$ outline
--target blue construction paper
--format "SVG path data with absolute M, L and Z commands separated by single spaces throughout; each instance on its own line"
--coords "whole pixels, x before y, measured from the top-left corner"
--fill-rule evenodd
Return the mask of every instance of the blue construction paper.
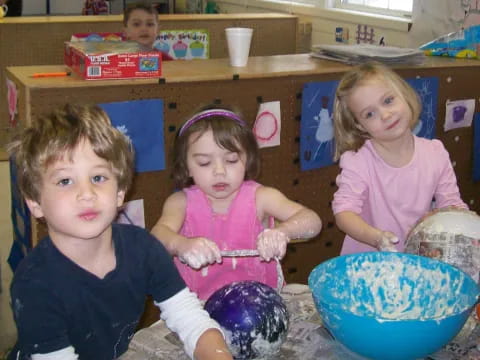
M 473 179 L 476 183 L 476 181 L 480 181 L 480 113 L 476 113 L 474 116 L 473 125 L 474 136 L 473 151 Z
M 300 142 L 300 162 L 302 171 L 325 167 L 333 164 L 334 144 L 332 113 L 335 91 L 338 85 L 338 81 L 330 81 L 328 82 L 311 82 L 304 85 L 302 96 L 301 131 Z
M 30 212 L 21 195 L 18 185 L 16 168 L 14 162 L 10 159 L 9 163 L 10 167 L 11 207 L 11 217 L 13 233 L 13 242 L 9 256 L 7 260 L 13 272 L 14 271 L 22 259 L 26 256 L 27 252 L 31 250 L 31 229 Z
M 330 81 L 328 82 L 311 82 L 304 85 L 302 96 L 302 106 L 300 140 L 300 160 L 301 170 L 304 171 L 328 166 L 334 163 L 333 158 L 335 147 L 335 143 L 333 137 L 333 124 L 332 117 L 333 101 L 338 81 Z M 435 137 L 438 96 L 438 89 L 439 83 L 438 78 L 429 77 L 425 78 L 405 79 L 417 91 L 422 103 L 422 111 L 419 118 L 419 122 L 413 131 L 418 136 L 430 139 Z
M 135 151 L 135 170 L 138 172 L 165 170 L 164 129 L 163 100 L 159 99 L 150 99 L 148 100 L 137 100 L 100 104 L 110 117 L 112 124 L 130 138 L 133 144 Z
M 423 78 L 406 79 L 406 82 L 410 84 L 416 91 L 420 98 L 422 105 L 422 111 L 419 118 L 419 122 L 413 132 L 418 136 L 430 139 L 435 138 L 437 112 L 438 94 L 438 89 L 439 83 L 438 78 L 432 77 Z

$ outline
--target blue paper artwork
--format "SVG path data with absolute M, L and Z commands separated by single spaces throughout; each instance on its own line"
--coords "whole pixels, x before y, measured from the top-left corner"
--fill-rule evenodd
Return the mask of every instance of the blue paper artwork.
M 338 81 L 330 81 L 328 82 L 316 82 L 306 83 L 303 89 L 302 98 L 301 132 L 300 141 L 300 163 L 302 171 L 310 170 L 328 166 L 334 163 L 333 158 L 335 147 L 333 121 L 332 115 L 333 107 L 333 102 Z M 415 89 L 422 103 L 422 111 L 419 117 L 419 121 L 413 131 L 417 136 L 431 139 L 435 137 L 437 104 L 438 100 L 438 78 L 429 77 L 425 78 L 406 79 L 407 82 Z
M 334 138 L 332 114 L 333 102 L 338 81 L 332 81 L 328 82 L 314 82 L 305 84 L 302 95 L 301 135 L 300 142 L 301 161 L 300 162 L 302 171 L 325 167 L 333 164 L 334 144 Z
M 149 99 L 147 100 L 137 100 L 122 102 L 105 103 L 100 105 L 108 114 L 114 126 L 130 138 L 135 150 L 135 168 L 136 172 L 156 171 L 165 169 L 164 131 L 163 104 L 163 100 L 159 99 Z
M 422 111 L 420 115 L 418 123 L 413 130 L 414 134 L 420 137 L 431 139 L 435 137 L 437 111 L 438 93 L 438 89 L 439 83 L 438 78 L 430 77 L 425 78 L 406 79 L 407 83 L 415 89 L 420 98 L 422 105 Z
M 476 183 L 476 181 L 480 181 L 480 113 L 476 113 L 474 117 L 474 133 L 473 156 L 473 179 Z
M 20 192 L 17 180 L 17 171 L 14 163 L 11 158 L 9 162 L 10 170 L 11 202 L 11 217 L 13 233 L 13 241 L 9 256 L 7 260 L 13 272 L 15 271 L 18 265 L 31 249 L 31 231 L 30 212 Z

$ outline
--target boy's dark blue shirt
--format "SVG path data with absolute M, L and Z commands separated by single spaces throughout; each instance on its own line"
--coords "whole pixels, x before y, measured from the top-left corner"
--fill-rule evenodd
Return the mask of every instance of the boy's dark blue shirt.
M 101 279 L 83 269 L 61 253 L 53 244 L 49 237 L 44 238 L 22 262 L 15 273 L 11 288 L 12 306 L 19 336 L 17 345 L 23 357 L 36 353 L 47 353 L 73 346 L 80 359 L 114 359 L 126 351 L 143 311 L 146 295 L 152 295 L 155 301 L 160 302 L 169 298 L 185 288 L 185 284 L 178 273 L 169 254 L 159 241 L 145 230 L 131 225 L 114 224 L 111 229 L 116 258 L 116 268 Z

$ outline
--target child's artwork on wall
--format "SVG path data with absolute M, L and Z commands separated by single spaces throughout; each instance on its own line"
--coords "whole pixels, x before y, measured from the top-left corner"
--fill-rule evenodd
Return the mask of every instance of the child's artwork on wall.
M 476 181 L 480 181 L 480 113 L 476 113 L 474 119 L 474 133 L 473 156 L 473 180 Z
M 328 166 L 333 164 L 333 156 L 335 147 L 334 140 L 334 132 L 332 115 L 333 102 L 338 81 L 331 81 L 329 82 L 323 82 L 309 83 L 305 84 L 302 95 L 302 113 L 301 118 L 300 157 L 301 171 L 309 170 Z M 435 137 L 436 113 L 438 97 L 438 78 L 420 78 L 416 79 L 405 79 L 417 91 L 422 103 L 422 111 L 420 115 L 418 123 L 413 131 L 415 135 L 431 139 Z
M 131 139 L 135 150 L 135 166 L 137 172 L 141 172 L 161 170 L 165 170 L 164 139 L 164 134 L 163 129 L 164 125 L 163 116 L 163 100 L 159 99 L 151 99 L 147 100 L 137 100 L 131 101 L 100 104 L 110 117 L 113 125 Z
M 471 126 L 475 109 L 475 99 L 465 99 L 467 100 L 446 101 L 446 110 L 445 117 L 444 130 L 447 131 L 458 128 Z
M 300 144 L 301 162 L 301 170 L 308 170 L 328 166 L 333 164 L 334 145 L 334 136 L 332 114 L 333 101 L 335 96 L 335 91 L 339 81 L 332 81 L 328 82 L 306 83 L 303 90 L 302 99 L 301 134 Z
M 208 30 L 194 30 L 162 30 L 154 43 L 154 47 L 160 51 L 168 54 L 175 59 L 209 59 L 210 56 L 209 51 L 209 34 Z
M 274 101 L 272 102 L 262 103 L 259 108 L 257 116 L 252 130 L 256 138 L 258 144 L 260 148 L 267 147 L 271 147 L 280 145 L 281 122 L 280 103 L 279 101 Z
M 20 192 L 17 180 L 17 171 L 14 163 L 11 159 L 9 163 L 10 171 L 11 201 L 11 216 L 13 235 L 13 241 L 9 256 L 7 261 L 14 272 L 20 262 L 27 254 L 27 252 L 31 250 L 31 227 L 30 212 Z
M 127 202 L 125 202 L 118 212 L 118 215 L 115 221 L 118 223 L 135 225 L 140 227 L 145 228 L 144 203 L 143 199 L 137 199 L 139 200 L 134 200 Z
M 12 128 L 16 126 L 16 115 L 18 111 L 17 109 L 18 99 L 18 92 L 15 83 L 9 79 L 6 79 L 7 91 L 8 108 L 9 116 L 9 124 Z
M 414 134 L 420 137 L 431 139 L 435 138 L 438 96 L 438 87 L 439 85 L 438 78 L 430 77 L 422 78 L 406 79 L 407 83 L 415 89 L 420 98 L 422 105 L 422 111 L 420 115 L 418 123 L 413 130 Z

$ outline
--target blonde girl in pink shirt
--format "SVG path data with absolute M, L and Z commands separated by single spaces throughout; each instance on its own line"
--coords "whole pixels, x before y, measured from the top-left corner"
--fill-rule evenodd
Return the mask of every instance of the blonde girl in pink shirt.
M 334 103 L 335 159 L 340 159 L 341 172 L 337 179 L 338 189 L 334 195 L 332 206 L 337 225 L 346 234 L 341 253 L 346 254 L 373 250 L 403 251 L 406 234 L 416 221 L 431 209 L 433 199 L 436 209 L 449 206 L 468 207 L 461 199 L 455 176 L 448 153 L 440 141 L 417 137 L 412 132 L 419 119 L 421 104 L 415 91 L 402 78 L 389 68 L 375 63 L 367 63 L 354 68 L 343 76 L 337 89 Z
M 322 222 L 316 213 L 289 199 L 276 189 L 261 185 L 254 181 L 260 170 L 259 149 L 251 130 L 238 114 L 222 108 L 209 108 L 194 115 L 181 128 L 175 143 L 173 173 L 176 184 L 182 191 L 174 192 L 165 202 L 161 216 L 152 231 L 174 257 L 177 267 L 188 286 L 202 299 L 206 299 L 216 290 L 233 281 L 256 280 L 276 288 L 278 276 L 275 259 L 281 259 L 285 255 L 287 243 L 294 238 L 312 238 L 320 232 Z M 259 256 L 245 257 L 221 256 L 239 250 L 248 250 L 252 253 L 258 252 Z M 267 225 L 273 217 L 280 222 L 272 229 Z

